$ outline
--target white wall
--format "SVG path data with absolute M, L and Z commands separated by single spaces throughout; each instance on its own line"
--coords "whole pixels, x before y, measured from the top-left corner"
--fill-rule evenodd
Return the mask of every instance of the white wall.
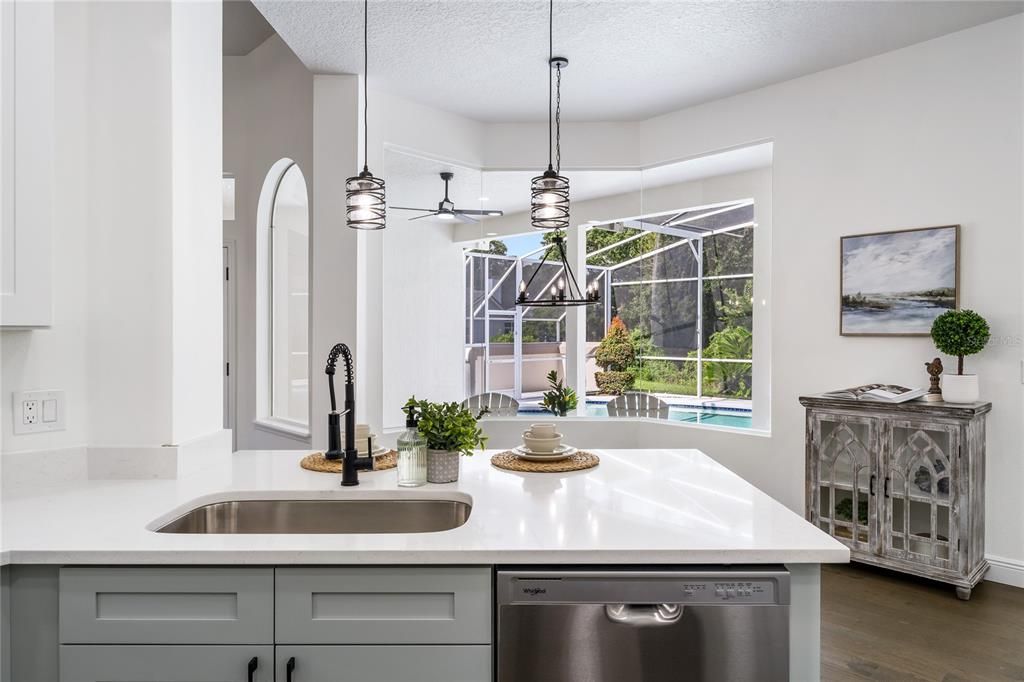
M 222 71 L 216 67 L 221 60 L 222 10 L 220 2 L 178 3 L 171 5 L 172 202 L 173 316 L 173 346 L 172 369 L 173 394 L 171 443 L 183 443 L 215 432 L 223 428 L 223 389 L 222 370 L 223 298 L 218 294 L 222 285 L 221 183 L 222 167 Z
M 220 99 L 220 7 L 215 5 L 174 5 L 163 3 L 58 3 L 56 9 L 56 136 L 57 200 L 54 239 L 54 324 L 49 330 L 3 333 L 3 401 L 9 404 L 11 391 L 35 388 L 67 388 L 69 430 L 52 434 L 10 435 L 9 413 L 3 424 L 4 452 L 77 446 L 112 447 L 174 444 L 220 431 L 220 374 L 207 374 L 220 363 L 219 197 Z
M 361 389 L 367 396 L 366 408 L 358 419 L 375 428 L 405 426 L 400 407 L 410 395 L 448 401 L 462 396 L 462 264 L 460 251 L 451 243 L 450 227 L 406 221 L 407 215 L 394 214 L 388 217 L 388 230 L 360 235 L 364 256 L 360 261 L 363 298 L 360 305 L 361 333 L 365 334 L 359 359 L 360 374 L 368 381 Z M 483 124 L 413 102 L 389 93 L 370 91 L 370 165 L 378 174 L 385 164 L 384 148 L 410 149 L 433 158 L 453 161 L 456 165 L 480 168 Z
M 313 135 L 313 76 L 278 36 L 273 35 L 246 56 L 223 58 L 224 135 L 223 154 L 223 171 L 236 175 L 235 220 L 223 222 L 223 238 L 235 247 L 235 274 L 237 303 L 235 376 L 236 386 L 235 438 L 237 449 L 308 447 L 309 438 L 271 431 L 257 426 L 256 297 L 256 209 L 264 179 L 274 163 L 283 158 L 291 158 L 298 164 L 306 180 L 311 205 L 314 200 Z M 318 356 L 313 356 L 312 388 L 318 390 Z M 314 431 L 320 424 L 314 411 L 312 424 Z
M 1022 312 L 1020 261 L 1022 250 L 1022 50 L 1024 19 L 1019 15 L 863 61 L 635 124 L 568 124 L 563 131 L 563 157 L 570 166 L 640 167 L 764 140 L 774 141 L 772 279 L 772 437 L 762 438 L 690 428 L 679 431 L 678 445 L 700 447 L 795 510 L 803 507 L 803 417 L 798 395 L 876 380 L 924 384 L 923 363 L 937 353 L 928 338 L 846 338 L 838 336 L 838 241 L 845 234 L 954 223 L 962 224 L 961 303 L 988 317 L 994 338 L 984 353 L 968 360 L 968 366 L 981 375 L 983 396 L 995 405 L 988 422 L 987 551 L 993 555 L 1024 562 L 1024 517 L 1017 502 L 1024 472 L 1020 371 Z M 496 125 L 485 128 L 485 167 L 535 166 L 545 134 L 538 125 Z
M 52 222 L 53 327 L 39 330 L 0 331 L 0 434 L 4 451 L 63 448 L 85 445 L 89 440 L 88 355 L 86 340 L 89 313 L 88 259 L 81 256 L 88 251 L 89 237 L 82 218 L 88 214 L 88 191 L 82 179 L 88 176 L 87 110 L 88 82 L 87 62 L 81 58 L 88 46 L 88 35 L 83 29 L 88 16 L 86 5 L 76 3 L 58 3 L 55 7 L 55 105 L 54 120 L 55 184 L 60 188 Z M 11 391 L 61 387 L 65 390 L 68 406 L 66 431 L 14 436 L 13 428 Z

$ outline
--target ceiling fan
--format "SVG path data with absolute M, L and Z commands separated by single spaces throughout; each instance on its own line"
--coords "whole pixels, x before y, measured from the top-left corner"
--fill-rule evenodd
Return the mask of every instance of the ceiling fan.
M 475 223 L 480 221 L 470 216 L 503 216 L 503 210 L 484 210 L 458 209 L 448 196 L 449 184 L 455 175 L 451 172 L 441 172 L 440 176 L 444 183 L 445 190 L 444 197 L 438 204 L 437 209 L 413 208 L 408 207 L 390 206 L 390 209 L 416 211 L 425 213 L 419 216 L 409 218 L 410 221 L 433 217 L 444 220 L 457 220 L 468 223 Z

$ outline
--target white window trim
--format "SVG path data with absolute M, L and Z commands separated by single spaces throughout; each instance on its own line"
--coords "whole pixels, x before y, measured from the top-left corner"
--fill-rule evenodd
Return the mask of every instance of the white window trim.
M 275 417 L 260 417 L 253 421 L 254 426 L 262 430 L 268 431 L 282 435 L 299 438 L 306 439 L 310 437 L 311 433 L 309 426 L 296 421 Z
M 271 307 L 271 237 L 270 230 L 277 190 L 285 174 L 296 162 L 289 158 L 282 158 L 273 164 L 266 176 L 259 196 L 256 218 L 256 396 L 257 401 L 254 425 L 262 429 L 290 436 L 308 438 L 310 434 L 310 424 L 272 416 L 272 366 L 270 337 L 272 316 Z

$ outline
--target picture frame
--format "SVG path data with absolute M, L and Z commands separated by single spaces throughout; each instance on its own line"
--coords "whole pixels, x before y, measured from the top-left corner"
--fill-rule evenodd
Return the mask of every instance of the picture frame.
M 932 320 L 946 310 L 958 309 L 960 302 L 960 225 L 944 225 L 850 235 L 840 237 L 839 330 L 841 336 L 901 336 L 914 337 L 929 336 Z

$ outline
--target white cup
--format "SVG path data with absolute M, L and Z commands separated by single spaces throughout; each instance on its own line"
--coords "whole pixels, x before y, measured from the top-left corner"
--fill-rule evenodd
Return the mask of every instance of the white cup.
M 530 435 L 536 438 L 551 438 L 555 437 L 556 431 L 556 425 L 552 423 L 538 423 L 530 425 Z

